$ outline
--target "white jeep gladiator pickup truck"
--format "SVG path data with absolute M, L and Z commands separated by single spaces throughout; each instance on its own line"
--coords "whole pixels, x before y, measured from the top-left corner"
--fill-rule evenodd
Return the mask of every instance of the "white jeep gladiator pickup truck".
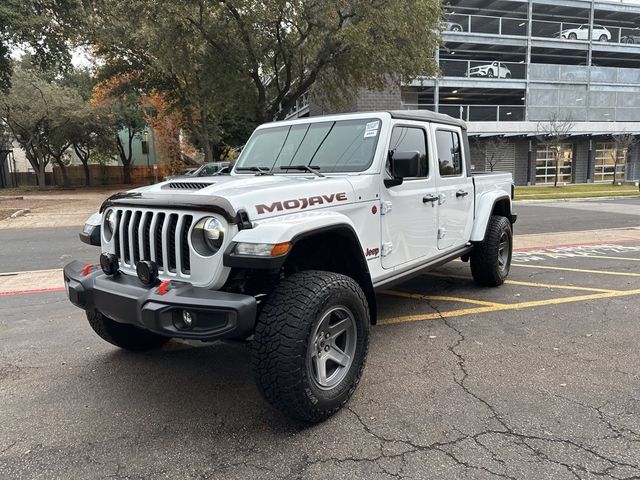
M 376 292 L 456 258 L 469 259 L 473 276 L 479 285 L 496 286 L 502 284 L 510 269 L 513 224 L 517 218 L 512 209 L 513 184 L 511 174 L 472 175 L 465 123 L 450 117 L 426 111 L 392 111 L 309 118 L 265 124 L 254 131 L 230 175 L 172 180 L 109 197 L 81 234 L 82 241 L 101 246 L 100 266 L 71 263 L 64 268 L 65 284 L 70 301 L 86 311 L 89 324 L 102 339 L 124 349 L 142 351 L 162 346 L 170 337 L 206 341 L 252 338 L 252 363 L 259 389 L 271 404 L 293 418 L 309 422 L 323 421 L 348 401 L 360 379 L 368 349 L 369 326 L 376 323 Z

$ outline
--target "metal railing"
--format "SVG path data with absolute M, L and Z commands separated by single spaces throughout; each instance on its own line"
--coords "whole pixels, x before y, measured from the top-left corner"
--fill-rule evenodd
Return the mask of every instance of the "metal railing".
M 455 60 L 448 59 L 444 60 L 440 60 L 440 67 L 443 77 L 489 78 L 497 80 L 526 79 L 526 65 L 524 61 L 520 62 L 477 61 L 467 60 Z
M 457 118 L 467 121 L 524 121 L 525 117 L 525 105 L 486 105 L 452 104 L 439 104 L 439 112 Z M 403 108 L 409 110 L 430 110 L 435 111 L 435 104 L 427 104 L 403 103 Z
M 445 18 L 443 32 L 462 32 L 503 35 L 526 36 L 528 29 L 528 20 L 521 18 L 503 17 L 480 15 L 452 14 L 448 14 Z
M 470 33 L 501 36 L 512 36 L 527 37 L 529 20 L 525 18 L 505 17 L 449 13 L 443 22 L 443 33 Z M 583 25 L 588 25 L 588 23 L 562 22 L 533 19 L 531 25 L 532 37 L 545 38 L 551 38 L 589 42 L 589 28 L 579 29 Z M 595 24 L 606 28 L 610 34 L 597 32 L 592 35 L 595 42 L 609 42 L 627 44 L 640 44 L 640 29 L 607 25 L 596 20 Z M 584 30 L 586 31 L 566 32 L 563 39 L 563 31 L 574 29 Z

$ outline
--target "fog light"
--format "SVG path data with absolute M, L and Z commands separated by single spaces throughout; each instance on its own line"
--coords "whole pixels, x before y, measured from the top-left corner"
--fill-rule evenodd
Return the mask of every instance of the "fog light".
M 137 275 L 140 281 L 144 284 L 149 286 L 153 285 L 157 282 L 158 276 L 158 270 L 157 266 L 155 262 L 151 261 L 143 260 L 145 261 L 139 261 L 136 265 L 136 269 Z
M 102 253 L 100 256 L 100 265 L 103 272 L 107 275 L 111 276 L 117 274 L 119 265 L 118 258 L 115 254 L 107 253 Z
M 185 327 L 190 329 L 193 325 L 193 318 L 190 312 L 189 312 L 185 310 L 182 313 L 182 319 Z

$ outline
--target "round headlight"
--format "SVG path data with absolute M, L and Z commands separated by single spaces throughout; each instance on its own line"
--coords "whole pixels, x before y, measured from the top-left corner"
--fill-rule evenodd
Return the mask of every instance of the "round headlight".
M 224 226 L 219 220 L 213 217 L 206 217 L 197 222 L 192 231 L 191 240 L 192 240 L 192 244 L 197 253 L 203 256 L 210 256 L 216 253 L 221 247 L 224 241 Z
M 105 240 L 110 241 L 113 235 L 116 230 L 116 214 L 114 210 L 108 210 L 105 215 L 104 224 Z

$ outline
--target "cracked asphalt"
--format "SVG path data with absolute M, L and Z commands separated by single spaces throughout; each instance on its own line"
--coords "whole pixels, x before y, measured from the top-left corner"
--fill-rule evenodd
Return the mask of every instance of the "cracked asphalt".
M 431 275 L 423 275 L 395 288 L 406 297 L 379 295 L 382 319 L 404 321 L 373 326 L 368 361 L 361 384 L 347 407 L 322 425 L 297 425 L 270 408 L 260 397 L 251 377 L 247 343 L 220 343 L 204 346 L 172 342 L 162 351 L 133 355 L 105 344 L 90 329 L 81 313 L 59 292 L 0 297 L 0 478 L 5 479 L 398 479 L 640 479 L 640 328 L 640 245 L 627 243 L 609 250 L 527 251 L 516 256 L 510 276 L 510 282 L 495 290 L 475 287 L 466 264 L 455 261 Z M 485 308 L 481 313 L 466 312 L 470 308 Z M 569 303 L 546 303 L 569 297 Z
M 263 403 L 251 379 L 246 343 L 223 343 L 202 347 L 173 343 L 164 351 L 138 355 L 119 351 L 99 340 L 60 292 L 2 298 L 0 305 L 0 479 L 98 478 L 210 478 L 214 479 L 349 478 L 482 479 L 486 478 L 621 479 L 640 478 L 640 364 L 637 296 L 607 298 L 574 303 L 447 318 L 439 314 L 461 306 L 456 303 L 380 296 L 383 314 L 436 313 L 440 318 L 374 327 L 366 373 L 349 406 L 324 424 L 311 427 L 292 423 Z M 542 300 L 577 293 L 507 284 L 496 290 L 474 288 L 464 263 L 455 262 L 441 270 L 443 277 L 422 276 L 400 287 L 403 291 L 505 301 Z M 594 286 L 622 290 L 640 289 L 640 276 L 597 276 L 587 283 L 580 272 L 513 268 L 511 280 Z M 605 262 L 612 271 L 640 273 L 639 265 L 624 261 L 571 258 L 570 268 L 593 268 L 595 262 Z M 550 259 L 544 265 L 567 266 L 567 259 Z

